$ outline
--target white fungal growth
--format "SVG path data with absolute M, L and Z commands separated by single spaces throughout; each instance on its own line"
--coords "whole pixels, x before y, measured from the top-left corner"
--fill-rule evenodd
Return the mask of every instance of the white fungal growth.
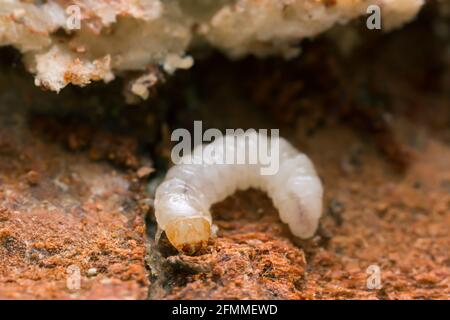
M 197 146 L 192 153 L 182 158 L 182 163 L 171 168 L 162 184 L 157 188 L 155 200 L 155 214 L 159 228 L 165 232 L 170 242 L 179 250 L 208 241 L 211 234 L 212 220 L 210 209 L 211 205 L 224 199 L 239 189 L 257 188 L 267 193 L 278 210 L 281 220 L 288 225 L 293 234 L 301 238 L 309 238 L 315 233 L 322 210 L 323 187 L 312 163 L 307 156 L 299 152 L 284 139 L 279 137 L 269 139 L 264 135 L 253 132 L 235 136 L 229 140 L 229 135 L 217 139 L 206 148 Z M 260 141 L 267 142 L 270 154 L 277 156 L 279 163 L 276 173 L 262 176 L 261 171 L 263 165 L 260 161 L 250 162 L 243 164 L 224 164 L 217 159 L 224 159 L 226 155 L 246 155 L 248 160 L 254 150 L 262 145 Z

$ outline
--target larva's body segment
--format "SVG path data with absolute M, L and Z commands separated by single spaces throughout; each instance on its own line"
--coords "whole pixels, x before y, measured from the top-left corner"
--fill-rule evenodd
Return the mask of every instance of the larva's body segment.
M 312 163 L 307 156 L 299 152 L 284 139 L 276 137 L 271 139 L 254 132 L 249 134 L 234 136 L 234 143 L 228 143 L 227 136 L 217 139 L 212 143 L 202 148 L 197 147 L 191 154 L 182 158 L 182 163 L 171 168 L 164 181 L 157 189 L 155 201 L 155 213 L 159 228 L 165 231 L 170 242 L 179 249 L 207 241 L 211 233 L 212 219 L 209 209 L 211 205 L 224 199 L 239 189 L 257 188 L 268 193 L 279 212 L 281 220 L 288 225 L 293 234 L 301 238 L 307 238 L 312 236 L 317 228 L 322 209 L 323 188 Z M 263 163 L 257 161 L 252 164 L 216 164 L 218 159 L 225 155 L 245 155 L 248 161 L 250 155 L 261 146 L 261 141 L 274 148 L 278 148 L 278 153 L 270 149 L 271 155 L 277 155 L 279 162 L 278 170 L 273 175 L 262 175 L 261 170 Z

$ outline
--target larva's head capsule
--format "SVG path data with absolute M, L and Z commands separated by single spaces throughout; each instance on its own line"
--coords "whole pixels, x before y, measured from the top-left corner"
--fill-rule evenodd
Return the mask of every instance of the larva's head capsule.
M 166 235 L 171 244 L 180 251 L 187 252 L 194 252 L 196 251 L 208 242 L 211 234 L 211 225 L 209 221 L 202 217 L 188 217 L 186 218 L 179 218 L 168 223 L 165 230 Z
M 211 232 L 211 216 L 205 203 L 207 199 L 201 192 L 183 180 L 176 178 L 170 178 L 161 184 L 158 188 L 155 198 L 155 216 L 159 227 L 164 230 L 168 239 L 172 245 L 180 251 L 186 251 L 192 253 L 206 244 L 209 239 Z

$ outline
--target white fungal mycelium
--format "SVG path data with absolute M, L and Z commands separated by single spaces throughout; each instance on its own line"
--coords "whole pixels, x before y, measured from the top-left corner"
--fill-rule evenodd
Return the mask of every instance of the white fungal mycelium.
M 211 205 L 224 199 L 239 189 L 257 188 L 267 193 L 278 210 L 281 220 L 288 225 L 293 234 L 301 238 L 309 238 L 315 233 L 322 210 L 322 202 L 323 190 L 321 182 L 312 163 L 306 155 L 298 151 L 283 138 L 275 137 L 270 138 L 255 131 L 231 137 L 227 135 L 218 139 L 206 146 L 197 146 L 191 154 L 183 156 L 180 163 L 171 168 L 162 184 L 157 188 L 155 200 L 155 213 L 159 229 L 165 232 L 170 242 L 179 250 L 206 242 L 211 235 L 212 219 L 210 211 Z M 264 145 L 268 146 L 266 151 L 279 163 L 276 172 L 264 173 L 264 163 L 258 159 L 251 159 Z M 231 155 L 234 160 L 241 155 L 246 157 L 244 163 L 237 161 L 231 162 L 223 160 Z

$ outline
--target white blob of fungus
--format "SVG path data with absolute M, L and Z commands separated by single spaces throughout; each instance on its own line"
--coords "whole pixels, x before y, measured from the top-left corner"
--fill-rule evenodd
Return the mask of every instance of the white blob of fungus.
M 194 63 L 194 59 L 190 56 L 180 57 L 179 55 L 173 54 L 168 54 L 163 65 L 164 69 L 167 73 L 172 74 L 178 69 L 188 69 L 192 67 Z

